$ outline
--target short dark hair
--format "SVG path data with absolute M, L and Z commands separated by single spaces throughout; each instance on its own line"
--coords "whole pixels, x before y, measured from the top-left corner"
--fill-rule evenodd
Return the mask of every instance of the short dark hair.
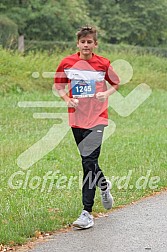
M 97 31 L 95 27 L 93 27 L 86 25 L 88 26 L 84 26 L 79 29 L 76 34 L 77 36 L 78 41 L 79 39 L 88 35 L 91 34 L 93 35 L 93 38 L 96 43 L 97 39 Z

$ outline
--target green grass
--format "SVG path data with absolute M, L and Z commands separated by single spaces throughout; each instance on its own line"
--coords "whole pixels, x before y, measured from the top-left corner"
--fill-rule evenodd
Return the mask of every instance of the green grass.
M 33 119 L 33 112 L 56 112 L 57 108 L 20 108 L 17 104 L 21 101 L 55 101 L 56 97 L 51 93 L 52 79 L 45 79 L 41 77 L 37 79 L 31 77 L 32 72 L 37 71 L 41 74 L 44 71 L 54 71 L 62 57 L 69 53 L 50 55 L 40 53 L 36 54 L 31 53 L 25 57 L 14 53 L 1 51 L 2 61 L 0 86 L 1 110 L 0 133 L 1 142 L 0 193 L 0 243 L 7 244 L 13 243 L 21 244 L 34 235 L 36 230 L 45 232 L 56 230 L 69 224 L 76 218 L 82 209 L 81 192 L 79 185 L 79 179 L 82 175 L 82 169 L 79 155 L 70 130 L 58 146 L 27 170 L 22 170 L 17 164 L 17 157 L 33 144 L 42 138 L 57 121 L 53 119 Z M 104 51 L 103 56 L 111 57 L 111 61 L 122 58 L 130 62 L 134 70 L 134 74 L 130 83 L 121 87 L 120 92 L 126 96 L 134 87 L 143 82 L 148 84 L 152 89 L 152 94 L 137 110 L 127 117 L 122 117 L 110 108 L 110 119 L 116 123 L 116 131 L 103 143 L 100 159 L 100 164 L 104 172 L 112 181 L 114 177 L 112 192 L 115 199 L 115 207 L 127 204 L 155 191 L 159 191 L 167 186 L 166 147 L 166 116 L 167 100 L 166 81 L 167 63 L 166 59 L 150 55 L 141 56 L 130 54 L 120 53 L 108 55 Z M 58 170 L 52 190 L 48 193 L 50 181 L 43 185 L 44 177 L 50 170 L 51 175 Z M 97 191 L 94 208 L 94 212 L 106 212 L 101 205 L 99 189 Z M 137 183 L 142 176 L 149 174 L 148 180 L 144 188 L 136 188 Z M 153 176 L 158 176 L 159 180 L 155 185 L 155 189 L 150 189 L 149 182 Z M 13 179 L 13 185 L 18 189 L 12 189 L 8 182 L 11 176 L 18 171 L 22 172 Z M 124 186 L 125 180 L 119 180 L 127 175 L 130 170 L 131 175 L 128 187 Z M 58 188 L 61 177 L 68 179 L 60 185 L 66 185 L 63 189 Z M 36 183 L 40 180 L 39 186 L 35 189 L 31 189 Z M 70 179 L 74 180 L 70 187 Z M 144 183 L 142 179 L 140 186 Z M 33 176 L 37 176 L 35 181 Z

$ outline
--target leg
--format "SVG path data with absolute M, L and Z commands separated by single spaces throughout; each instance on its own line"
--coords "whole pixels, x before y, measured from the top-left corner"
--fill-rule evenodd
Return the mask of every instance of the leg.
M 107 183 L 105 178 L 98 164 L 98 160 L 100 153 L 102 138 L 103 136 L 104 126 L 100 125 L 90 129 L 84 129 L 72 128 L 75 140 L 77 144 L 82 158 L 83 173 L 83 178 L 82 199 L 84 207 L 84 211 L 85 210 L 91 213 L 94 202 L 94 198 L 95 194 L 96 186 L 97 185 L 103 189 L 106 190 L 107 186 Z

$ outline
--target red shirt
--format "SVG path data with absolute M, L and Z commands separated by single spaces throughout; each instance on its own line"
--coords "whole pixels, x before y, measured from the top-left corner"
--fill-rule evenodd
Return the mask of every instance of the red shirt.
M 109 60 L 101 56 L 93 54 L 91 60 L 84 60 L 80 58 L 80 54 L 79 52 L 72 55 L 68 56 L 62 60 L 56 71 L 55 78 L 55 88 L 58 90 L 65 89 L 65 86 L 68 85 L 69 95 L 71 97 L 77 97 L 79 103 L 76 109 L 72 108 L 68 108 L 69 116 L 69 126 L 74 127 L 84 128 L 88 129 L 100 124 L 108 125 L 108 99 L 104 102 L 100 102 L 96 97 L 96 93 L 106 91 L 107 88 L 105 79 L 111 84 L 119 84 L 119 79 L 115 72 L 114 72 Z M 83 92 L 83 87 L 88 93 Z M 79 86 L 75 85 L 79 82 Z

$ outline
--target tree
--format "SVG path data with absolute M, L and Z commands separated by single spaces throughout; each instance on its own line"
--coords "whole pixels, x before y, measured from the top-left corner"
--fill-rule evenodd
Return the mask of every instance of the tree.
M 95 25 L 97 26 L 101 36 L 105 42 L 114 43 L 122 43 L 145 46 L 152 46 L 167 45 L 167 0 L 87 0 L 58 0 L 1 0 L 0 7 L 0 14 L 7 17 L 9 19 L 17 26 L 19 35 L 24 35 L 25 38 L 29 40 L 68 41 L 73 41 L 76 29 L 85 24 Z
M 166 25 L 167 21 L 167 0 L 137 0 L 133 1 L 129 0 L 104 0 L 106 1 L 98 0 L 87 0 L 90 6 L 90 14 L 95 17 L 95 19 L 100 27 L 105 32 L 103 37 L 105 41 L 112 43 L 128 43 L 136 45 L 149 46 L 157 46 L 166 42 L 167 36 L 167 29 Z
M 10 1 L 8 0 L 3 2 L 0 7 L 0 13 L 4 12 L 3 13 L 12 20 L 18 25 L 18 30 L 20 35 L 24 34 L 26 39 L 35 40 L 64 40 L 68 41 L 73 39 L 76 29 L 84 23 L 88 23 L 90 20 L 87 14 L 87 8 L 85 4 L 84 0 L 76 0 L 70 1 L 58 0 L 60 1 L 52 0 L 16 0 Z
M 166 36 L 167 26 L 166 27 L 167 19 L 167 1 L 165 0 L 153 0 L 151 1 L 147 0 L 133 1 L 123 0 L 121 6 L 122 10 L 124 10 L 124 14 L 125 13 L 129 12 L 129 16 L 131 19 L 133 23 L 133 29 L 130 34 L 128 38 L 128 41 L 132 44 L 139 44 L 143 46 L 157 46 L 164 43 L 165 42 L 167 37 L 164 36 Z

